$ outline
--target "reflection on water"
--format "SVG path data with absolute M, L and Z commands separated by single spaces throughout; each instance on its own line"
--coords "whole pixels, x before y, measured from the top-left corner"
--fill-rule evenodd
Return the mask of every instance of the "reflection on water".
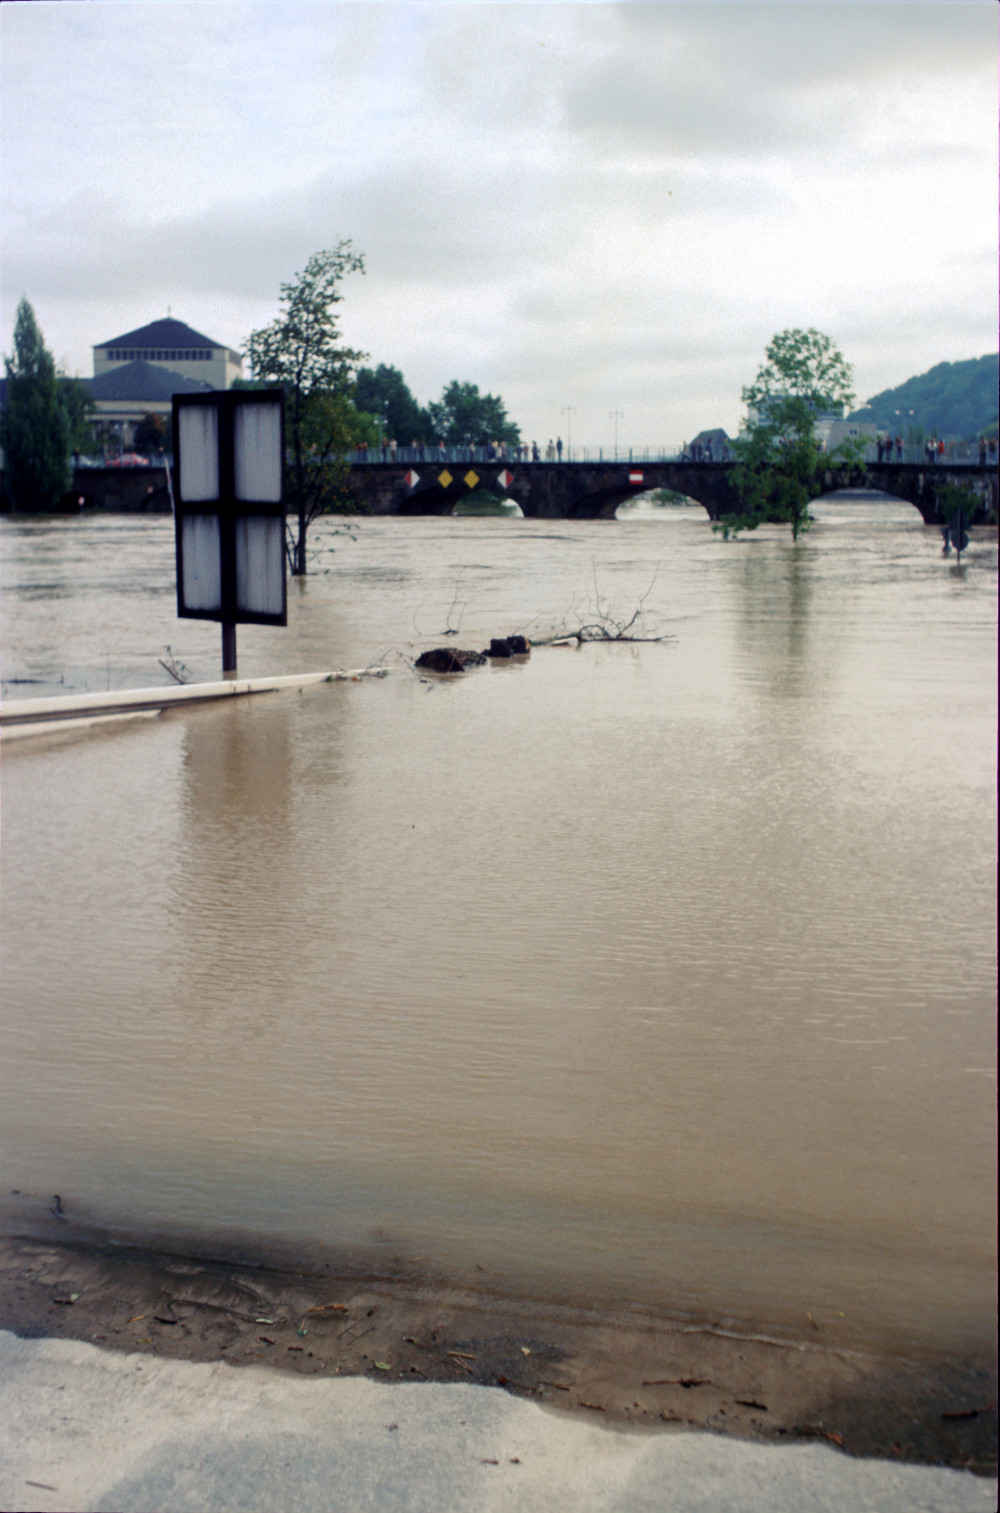
M 10 1185 L 67 1196 L 85 1218 L 127 1231 L 372 1247 L 560 1298 L 621 1299 L 797 1332 L 807 1311 L 837 1319 L 842 1338 L 972 1350 L 988 1337 L 993 1249 L 995 542 L 979 541 L 957 575 L 913 510 L 829 504 L 797 548 L 779 531 L 723 544 L 694 511 L 587 524 L 496 519 L 364 522 L 354 543 L 317 531 L 332 570 L 293 588 L 288 632 L 240 628 L 241 670 L 249 674 L 389 660 L 394 677 L 173 713 L 140 729 L 11 747 L 4 772 L 7 1071 L 4 1116 Z M 157 578 L 172 582 L 169 521 L 4 522 L 8 675 L 154 682 L 164 642 L 201 678 L 217 674 L 217 628 L 177 622 Z M 655 644 L 536 649 L 529 662 L 422 682 L 402 659 L 455 626 L 461 646 L 578 618 L 596 602 L 632 607 L 653 581 L 647 619 L 675 636 Z M 64 597 L 38 611 L 40 581 L 61 584 Z

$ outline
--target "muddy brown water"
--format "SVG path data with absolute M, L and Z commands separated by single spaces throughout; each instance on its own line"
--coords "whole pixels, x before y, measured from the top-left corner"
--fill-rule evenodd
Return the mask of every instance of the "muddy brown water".
M 240 671 L 246 676 L 383 662 L 388 677 L 181 711 L 125 728 L 8 744 L 3 767 L 5 1057 L 2 1120 L 8 1222 L 44 1230 L 54 1192 L 80 1231 L 276 1255 L 348 1252 L 561 1303 L 628 1305 L 794 1339 L 818 1324 L 840 1344 L 953 1357 L 988 1355 L 994 1321 L 996 532 L 980 532 L 959 568 L 908 506 L 829 500 L 797 547 L 777 528 L 724 544 L 697 509 L 638 512 L 613 523 L 459 519 L 361 521 L 352 540 L 327 521 L 315 531 L 316 572 L 290 589 L 289 629 L 240 628 Z M 169 519 L 12 520 L 2 522 L 5 696 L 163 684 L 165 650 L 197 680 L 219 676 L 218 627 L 176 620 Z M 529 660 L 423 681 L 408 664 L 419 650 L 628 616 L 642 603 L 641 627 L 664 642 L 536 648 Z

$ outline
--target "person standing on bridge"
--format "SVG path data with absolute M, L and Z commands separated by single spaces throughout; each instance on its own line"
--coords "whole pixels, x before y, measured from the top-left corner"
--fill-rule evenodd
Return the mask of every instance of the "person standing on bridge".
M 534 462 L 540 462 L 540 452 L 537 441 L 533 441 L 531 445 L 531 460 Z
M 556 446 L 557 460 L 561 462 L 562 459 L 563 445 L 561 437 L 557 437 Z
M 895 439 L 896 457 L 896 462 L 902 462 L 903 456 L 903 441 L 901 435 L 897 435 Z

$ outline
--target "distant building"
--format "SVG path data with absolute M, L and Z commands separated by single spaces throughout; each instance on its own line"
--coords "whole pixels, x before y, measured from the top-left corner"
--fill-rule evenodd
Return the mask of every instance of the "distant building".
M 195 331 L 184 323 L 169 317 L 93 346 L 93 372 L 96 380 L 115 368 L 137 362 L 159 366 L 216 389 L 228 389 L 235 379 L 242 376 L 242 355 Z
M 135 427 L 147 413 L 166 419 L 171 413 L 173 395 L 229 388 L 235 379 L 242 376 L 242 355 L 189 328 L 185 323 L 168 317 L 93 346 L 94 377 L 88 382 L 94 403 L 93 418 L 98 439 L 111 435 L 122 448 L 130 447 Z
M 692 455 L 699 456 L 699 450 L 702 456 L 710 450 L 714 461 L 719 461 L 729 454 L 729 450 L 733 443 L 724 428 L 718 427 L 703 430 L 697 434 L 689 444 L 687 449 Z
M 844 405 L 837 405 L 830 401 L 828 409 L 816 411 L 814 426 L 816 439 L 826 451 L 832 451 L 844 441 L 850 438 L 876 438 L 876 429 L 874 425 L 849 418 L 844 419 Z M 748 422 L 754 424 L 768 416 L 766 403 L 758 408 L 750 407 L 748 411 Z
M 93 404 L 92 419 L 98 438 L 109 433 L 120 439 L 124 448 L 131 445 L 135 426 L 148 414 L 155 414 L 165 421 L 172 411 L 172 398 L 175 393 L 211 392 L 213 387 L 164 368 L 142 361 L 134 361 L 112 369 L 88 381 Z
M 817 423 L 817 433 L 827 451 L 832 451 L 850 438 L 862 438 L 873 442 L 878 438 L 875 423 L 857 421 L 849 418 L 843 419 L 836 418 L 829 421 L 824 424 L 822 420 Z

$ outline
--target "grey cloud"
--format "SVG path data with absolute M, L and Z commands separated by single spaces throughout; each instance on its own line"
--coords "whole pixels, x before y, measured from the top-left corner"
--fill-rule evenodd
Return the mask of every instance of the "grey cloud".
M 860 128 L 867 92 L 932 78 L 953 73 L 958 88 L 961 75 L 981 67 L 985 51 L 996 51 L 984 5 L 835 5 L 798 3 L 770 5 L 627 5 L 615 8 L 622 24 L 612 37 L 605 32 L 595 58 L 574 71 L 561 96 L 564 129 L 587 133 L 596 149 L 618 150 L 623 142 L 639 152 L 697 152 L 747 155 L 809 146 L 846 151 Z
M 593 66 L 579 83 L 566 92 L 563 125 L 571 131 L 583 131 L 601 140 L 605 150 L 617 150 L 624 141 L 637 150 L 679 155 L 697 151 L 738 150 L 741 154 L 776 146 L 789 135 L 788 121 L 758 93 L 750 95 L 731 89 L 731 81 L 718 77 L 705 78 L 702 68 L 693 77 L 686 69 L 673 76 L 648 59 L 643 62 L 618 57 Z
M 995 7 L 980 0 L 941 0 L 937 3 L 877 3 L 855 4 L 779 0 L 779 4 L 734 2 L 672 5 L 624 4 L 614 9 L 632 50 L 647 56 L 653 46 L 683 52 L 685 64 L 704 73 L 756 82 L 757 87 L 782 89 L 902 74 L 913 79 L 924 73 L 939 75 L 943 69 L 961 72 L 981 66 L 985 51 L 995 52 Z

